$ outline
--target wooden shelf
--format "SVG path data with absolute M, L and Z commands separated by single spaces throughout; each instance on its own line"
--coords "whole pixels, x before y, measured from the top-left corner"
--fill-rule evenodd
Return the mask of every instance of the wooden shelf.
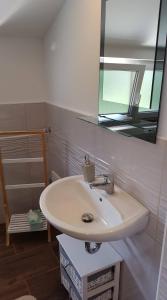
M 34 163 L 43 162 L 43 158 L 41 157 L 38 157 L 34 158 L 23 158 L 7 159 L 2 159 L 2 163 L 5 164 L 16 164 L 20 163 L 18 164 L 23 163 Z
M 3 206 L 5 215 L 6 231 L 6 245 L 9 246 L 10 244 L 10 234 L 15 233 L 38 231 L 48 230 L 48 241 L 51 242 L 51 230 L 50 226 L 42 214 L 41 215 L 43 222 L 41 227 L 36 227 L 32 228 L 29 223 L 27 217 L 27 213 L 21 214 L 11 214 L 10 209 L 10 202 L 7 197 L 11 195 L 8 191 L 13 190 L 19 190 L 23 189 L 44 188 L 48 185 L 48 170 L 47 166 L 46 145 L 46 141 L 45 137 L 48 130 L 42 129 L 43 130 L 17 131 L 12 131 L 4 132 L 0 131 L 0 138 L 2 141 L 6 139 L 12 142 L 16 139 L 26 137 L 30 138 L 36 136 L 39 138 L 40 145 L 39 143 L 40 150 L 39 148 L 40 153 L 41 153 L 39 157 L 23 157 L 14 157 L 16 158 L 9 157 L 11 152 L 7 152 L 7 157 L 3 157 L 4 154 L 2 150 L 0 151 L 0 189 L 2 194 L 3 202 Z M 32 183 L 12 184 L 6 184 L 6 180 L 4 170 L 4 165 L 16 165 L 15 168 L 17 173 L 17 164 L 23 164 L 26 163 L 42 163 L 43 167 L 42 176 L 41 182 L 39 183 L 30 182 Z M 27 148 L 28 154 L 33 143 L 28 143 Z M 36 142 L 33 138 L 34 144 Z M 15 148 L 12 150 L 15 151 Z
M 6 185 L 5 187 L 6 191 L 11 190 L 24 189 L 39 188 L 43 188 L 45 187 L 45 183 L 32 183 L 28 184 L 24 184 L 10 185 Z

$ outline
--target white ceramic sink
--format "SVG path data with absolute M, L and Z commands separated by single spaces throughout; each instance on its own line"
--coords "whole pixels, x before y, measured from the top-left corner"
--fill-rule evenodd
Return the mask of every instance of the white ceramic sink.
M 133 235 L 144 229 L 147 224 L 149 216 L 149 211 L 135 199 L 115 185 L 113 195 L 108 195 L 105 191 L 98 189 L 90 189 L 89 184 L 84 181 L 82 176 L 71 176 L 56 181 L 50 185 L 42 192 L 40 200 L 40 206 L 42 211 L 46 218 L 51 224 L 62 232 L 73 237 L 86 241 L 101 242 L 119 240 Z M 94 216 L 94 220 L 90 223 L 84 223 L 81 216 L 85 213 L 90 213 Z

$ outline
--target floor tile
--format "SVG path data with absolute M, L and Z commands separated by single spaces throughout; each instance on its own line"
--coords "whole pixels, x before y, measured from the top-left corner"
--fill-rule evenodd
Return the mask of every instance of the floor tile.
M 21 281 L 19 280 L 25 279 L 33 275 L 33 274 L 37 274 L 42 272 L 46 272 L 58 266 L 58 260 L 50 246 L 46 245 L 47 246 L 42 246 L 29 251 L 25 252 L 12 256 L 10 256 L 4 259 L 0 259 L 0 286 L 6 285 L 10 283 L 11 281 L 14 282 Z
M 48 245 L 47 231 L 43 231 L 45 232 L 36 232 L 21 234 L 23 233 L 12 235 L 12 236 L 11 240 L 14 245 L 17 254 L 18 253 L 26 251 L 31 250 L 40 246 L 44 245 Z
M 13 246 L 8 247 L 4 246 L 6 245 L 0 244 L 0 259 L 8 257 L 15 254 L 15 250 L 14 250 Z
M 47 232 L 43 232 L 26 234 L 11 235 L 11 243 L 10 247 L 6 247 L 5 242 L 5 227 L 0 224 L 0 300 L 13 300 L 19 297 L 30 294 L 34 296 L 39 300 L 65 300 L 69 299 L 66 291 L 60 282 L 58 241 L 56 239 L 56 235 L 60 233 L 52 229 L 53 242 L 49 243 L 47 241 Z
M 59 269 L 35 276 L 32 276 L 31 279 L 28 280 L 28 284 L 32 295 L 38 299 L 39 300 L 68 300 L 68 294 L 64 288 L 61 284 L 60 279 L 60 274 Z
M 21 281 L 21 282 L 16 283 L 12 284 L 12 283 L 8 285 L 4 286 L 1 286 L 0 291 L 0 299 L 3 300 L 13 300 L 24 295 L 28 295 L 29 293 L 26 283 Z

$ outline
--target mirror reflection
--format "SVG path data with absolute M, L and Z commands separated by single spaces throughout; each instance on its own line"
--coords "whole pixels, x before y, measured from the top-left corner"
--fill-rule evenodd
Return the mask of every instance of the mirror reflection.
M 102 17 L 101 40 L 100 71 L 99 98 L 99 124 L 107 128 L 112 131 L 117 131 L 125 135 L 138 137 L 151 142 L 155 142 L 158 122 L 159 109 L 165 58 L 166 38 L 166 31 L 165 10 L 166 6 L 165 1 L 155 0 L 149 0 L 145 2 L 134 0 L 108 0 L 102 2 Z

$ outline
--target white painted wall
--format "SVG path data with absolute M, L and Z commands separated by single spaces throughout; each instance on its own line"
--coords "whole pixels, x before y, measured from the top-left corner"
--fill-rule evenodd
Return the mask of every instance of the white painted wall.
M 88 114 L 97 114 L 98 104 L 98 84 L 99 76 L 98 72 L 99 68 L 100 36 L 100 20 L 101 0 L 85 0 L 81 1 L 75 0 L 69 0 L 71 1 L 66 1 L 55 22 L 48 34 L 45 40 L 46 58 L 49 82 L 50 95 L 49 102 L 61 107 Z
M 13 103 L 41 102 L 47 100 L 47 87 L 45 75 L 44 66 L 43 44 L 40 39 L 30 38 L 3 37 L 0 37 L 0 104 Z
M 99 63 L 100 26 L 101 0 L 95 0 L 94 1 L 86 0 L 81 1 L 75 0 L 69 0 L 71 1 L 66 1 L 53 26 L 48 33 L 45 39 L 45 43 L 46 63 L 49 82 L 49 87 L 50 93 L 49 98 L 49 102 L 61 107 L 71 110 L 77 111 L 82 113 L 96 115 L 98 108 L 98 85 L 99 79 L 98 75 Z M 164 83 L 162 102 L 161 116 L 158 136 L 167 140 L 167 120 L 166 116 L 167 112 L 167 79 Z

